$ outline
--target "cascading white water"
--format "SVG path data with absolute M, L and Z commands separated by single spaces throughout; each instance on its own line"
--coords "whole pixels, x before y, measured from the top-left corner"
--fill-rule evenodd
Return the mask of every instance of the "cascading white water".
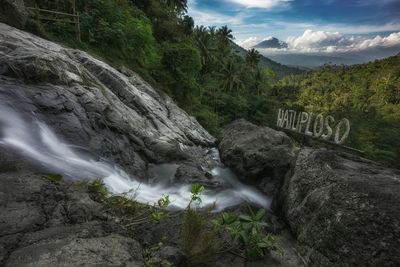
M 165 195 L 169 195 L 171 200 L 171 208 L 182 209 L 186 208 L 190 200 L 190 185 L 180 184 L 166 185 L 165 183 L 151 184 L 145 184 L 130 176 L 120 168 L 109 163 L 94 159 L 81 153 L 74 151 L 73 146 L 65 143 L 61 140 L 43 123 L 33 117 L 35 119 L 27 121 L 21 118 L 16 111 L 9 108 L 0 107 L 0 146 L 13 150 L 28 158 L 37 162 L 50 171 L 74 179 L 94 179 L 101 178 L 110 191 L 115 194 L 120 194 L 133 191 L 138 202 L 152 204 Z M 242 184 L 232 175 L 223 174 L 229 170 L 218 167 L 212 170 L 213 175 L 219 176 L 231 185 L 233 189 L 217 190 L 213 190 L 207 189 L 202 196 L 202 206 L 209 206 L 216 203 L 216 212 L 238 204 L 244 201 L 251 202 L 269 209 L 270 203 L 270 199 L 253 188 Z

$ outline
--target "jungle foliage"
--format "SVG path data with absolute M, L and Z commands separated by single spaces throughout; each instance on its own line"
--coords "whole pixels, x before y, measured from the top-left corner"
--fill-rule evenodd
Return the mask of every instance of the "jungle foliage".
M 352 123 L 352 129 L 348 145 L 365 151 L 368 156 L 394 166 L 400 167 L 400 79 L 400 57 L 394 57 L 362 65 L 352 66 L 326 66 L 318 70 L 301 74 L 288 68 L 283 68 L 284 72 L 275 73 L 260 62 L 263 58 L 254 50 L 238 52 L 233 43 L 234 38 L 231 30 L 225 26 L 219 28 L 213 27 L 196 26 L 192 18 L 187 15 L 187 0 L 76 0 L 76 10 L 80 13 L 82 42 L 76 42 L 74 25 L 66 22 L 37 20 L 30 24 L 30 30 L 46 38 L 64 43 L 70 46 L 86 50 L 105 60 L 114 66 L 125 66 L 137 72 L 156 87 L 161 88 L 172 96 L 182 108 L 197 118 L 199 122 L 213 134 L 217 134 L 222 126 L 238 118 L 244 118 L 257 124 L 276 125 L 277 108 L 290 108 L 301 111 L 329 113 L 338 117 L 348 117 Z M 72 13 L 71 0 L 26 0 L 26 5 L 58 11 Z
M 294 109 L 317 113 L 331 114 L 338 118 L 348 118 L 351 122 L 352 129 L 347 145 L 362 150 L 371 158 L 399 168 L 400 166 L 400 113 L 400 55 L 360 65 L 346 66 L 325 66 L 318 70 L 295 76 L 289 76 L 279 82 L 273 89 L 270 95 L 284 105 Z

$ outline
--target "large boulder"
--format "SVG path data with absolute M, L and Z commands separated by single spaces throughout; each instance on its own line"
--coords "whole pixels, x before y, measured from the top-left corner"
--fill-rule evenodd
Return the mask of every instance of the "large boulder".
M 264 191 L 268 193 L 275 192 L 278 188 L 293 162 L 296 154 L 296 148 L 291 140 L 286 134 L 267 127 L 260 127 L 244 120 L 238 120 L 225 127 L 222 133 L 219 148 L 222 162 L 226 165 L 231 168 L 243 179 L 249 181 L 256 181 Z
M 267 177 L 272 177 L 275 182 L 275 197 L 272 208 L 286 221 L 297 240 L 300 252 L 309 266 L 400 266 L 400 171 L 384 167 L 375 162 L 343 152 L 324 149 L 301 148 L 297 152 L 287 135 L 268 128 L 258 127 L 245 121 L 241 120 L 230 125 L 223 131 L 220 147 L 222 161 L 246 178 L 257 178 L 260 186 L 266 193 L 271 186 Z
M 45 123 L 59 136 L 67 142 L 87 149 L 98 156 L 118 164 L 131 174 L 142 176 L 148 162 L 161 162 L 191 158 L 190 149 L 199 146 L 211 146 L 215 140 L 197 121 L 182 110 L 164 93 L 153 88 L 134 73 L 126 70 L 121 72 L 81 51 L 70 49 L 0 23 L 0 108 L 7 107 L 12 108 L 29 121 L 33 121 L 37 118 Z M 36 118 L 32 118 L 33 113 Z
M 302 253 L 310 266 L 400 266 L 400 171 L 386 168 L 368 160 L 345 153 L 322 149 L 316 150 L 304 148 L 299 154 L 292 176 L 288 176 L 280 193 L 277 209 L 280 210 L 296 236 Z

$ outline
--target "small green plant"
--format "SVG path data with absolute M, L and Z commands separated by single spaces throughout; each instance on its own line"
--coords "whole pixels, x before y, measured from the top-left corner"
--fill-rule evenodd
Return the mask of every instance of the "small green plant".
M 191 199 L 186 209 L 184 214 L 181 232 L 181 247 L 187 258 L 188 264 L 194 264 L 203 263 L 208 261 L 215 257 L 221 242 L 217 238 L 217 229 L 209 224 L 212 216 L 210 211 L 198 211 L 192 207 L 191 203 L 195 202 L 202 203 L 201 195 L 204 190 L 204 187 L 198 184 L 193 184 L 191 188 Z
M 236 241 L 238 240 L 243 246 L 246 259 L 250 261 L 256 260 L 265 256 L 266 251 L 277 250 L 276 239 L 271 235 L 266 233 L 265 228 L 269 225 L 262 220 L 266 213 L 266 210 L 261 209 L 256 213 L 249 207 L 250 215 L 236 215 L 227 213 L 223 213 L 221 217 L 213 221 L 213 223 L 217 229 L 223 229 L 229 234 L 232 240 Z
M 113 195 L 108 197 L 104 202 L 104 206 L 112 213 L 116 215 L 123 216 L 127 217 L 126 216 L 130 217 L 136 215 L 138 211 L 142 209 L 143 205 L 139 203 L 135 200 L 135 195 L 131 195 L 129 191 L 128 193 L 124 193 L 120 195 Z
M 170 202 L 170 200 L 169 195 L 164 195 L 156 204 L 153 208 L 153 210 L 151 214 L 152 219 L 158 223 L 169 218 L 169 213 L 168 213 L 164 210 L 169 206 Z
M 197 184 L 193 184 L 191 188 L 191 195 L 192 193 L 191 200 L 193 201 L 197 201 L 201 203 L 201 201 L 202 201 L 200 196 L 203 192 L 204 190 L 204 186 L 201 185 L 196 183 Z
M 88 184 L 88 192 L 93 200 L 103 203 L 109 198 L 110 194 L 108 190 L 105 186 L 104 182 L 100 179 L 96 179 Z
M 166 210 L 170 203 L 170 199 L 168 195 L 166 195 L 161 198 L 152 206 L 142 204 L 136 201 L 136 194 L 135 190 L 131 190 L 128 192 L 118 195 L 112 195 L 108 190 L 101 179 L 97 179 L 87 184 L 87 189 L 92 199 L 103 204 L 103 207 L 106 211 L 122 220 L 124 227 L 128 227 L 148 222 L 152 219 L 158 223 L 170 217 L 169 214 Z

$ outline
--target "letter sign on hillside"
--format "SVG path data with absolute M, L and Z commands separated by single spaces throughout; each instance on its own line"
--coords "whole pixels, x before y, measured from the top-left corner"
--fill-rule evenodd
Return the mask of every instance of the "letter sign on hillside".
M 350 132 L 350 122 L 348 119 L 344 118 L 339 121 L 335 124 L 336 121 L 335 118 L 329 115 L 324 117 L 322 114 L 316 114 L 304 112 L 298 112 L 291 110 L 287 110 L 279 109 L 277 121 L 277 126 L 283 128 L 300 133 L 327 141 L 333 140 L 336 144 L 340 145 L 344 143 L 348 137 Z

